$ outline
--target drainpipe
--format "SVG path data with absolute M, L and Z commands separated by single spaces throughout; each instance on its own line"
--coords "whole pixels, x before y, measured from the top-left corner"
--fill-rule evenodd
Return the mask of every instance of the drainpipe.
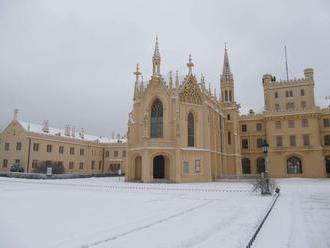
M 28 152 L 28 156 L 27 169 L 27 173 L 29 173 L 30 158 L 31 148 L 31 138 L 29 138 Z

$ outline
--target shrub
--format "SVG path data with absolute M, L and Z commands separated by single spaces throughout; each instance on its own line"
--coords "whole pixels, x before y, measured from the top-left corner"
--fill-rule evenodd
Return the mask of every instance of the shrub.
M 20 164 L 16 163 L 12 165 L 10 169 L 10 172 L 24 172 L 24 169 Z
M 41 161 L 33 171 L 35 173 L 42 173 L 46 174 L 47 170 L 47 167 L 51 167 L 52 169 L 52 173 L 55 174 L 62 174 L 66 171 L 64 171 L 64 167 L 62 162 L 52 161 Z

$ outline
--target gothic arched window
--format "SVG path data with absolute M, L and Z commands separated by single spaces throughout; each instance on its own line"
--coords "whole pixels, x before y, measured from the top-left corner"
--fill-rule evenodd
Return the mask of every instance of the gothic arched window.
M 301 174 L 302 172 L 302 164 L 301 160 L 297 157 L 294 156 L 287 159 L 287 170 L 288 174 Z
M 162 138 L 163 136 L 163 106 L 160 100 L 158 99 L 156 99 L 153 103 L 151 107 L 151 138 Z
M 188 146 L 190 147 L 194 147 L 194 117 L 192 113 L 190 112 L 188 115 Z

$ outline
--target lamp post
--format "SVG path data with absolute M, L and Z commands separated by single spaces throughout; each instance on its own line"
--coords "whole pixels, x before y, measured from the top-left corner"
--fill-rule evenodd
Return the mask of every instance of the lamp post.
M 262 181 L 263 179 L 263 184 L 261 192 L 261 194 L 272 194 L 270 193 L 269 184 L 268 167 L 268 157 L 269 145 L 266 140 L 264 140 L 262 146 L 262 150 L 265 155 L 265 170 L 264 175 Z

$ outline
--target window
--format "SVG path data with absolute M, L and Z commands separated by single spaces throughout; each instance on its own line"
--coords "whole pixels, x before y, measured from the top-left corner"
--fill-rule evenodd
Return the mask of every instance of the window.
M 324 145 L 326 146 L 330 146 L 330 135 L 325 135 L 324 138 Z
M 289 120 L 288 123 L 288 127 L 290 128 L 294 128 L 295 126 L 295 121 L 293 120 Z
M 189 162 L 188 161 L 184 161 L 183 166 L 183 172 L 185 175 L 189 174 Z
M 257 138 L 257 148 L 261 148 L 263 143 L 263 139 L 261 138 Z
M 122 151 L 122 157 L 126 157 L 126 151 Z
M 308 124 L 308 119 L 302 119 L 302 127 L 308 127 L 309 123 Z
M 71 171 L 74 167 L 74 162 L 70 161 L 69 164 L 69 169 L 71 169 Z
M 83 162 L 80 162 L 79 165 L 79 169 L 83 169 L 84 165 Z
M 16 159 L 15 162 L 15 164 L 20 164 L 20 160 L 18 159 Z
M 275 92 L 274 95 L 275 98 L 278 98 L 279 97 L 278 92 Z
M 195 160 L 195 171 L 196 173 L 200 173 L 201 169 L 201 160 Z
M 230 146 L 231 142 L 231 132 L 228 132 L 228 136 L 227 134 L 228 138 L 227 136 L 228 140 L 228 143 Z
M 242 139 L 242 148 L 244 149 L 248 149 L 248 139 Z
M 275 121 L 275 125 L 276 129 L 281 129 L 281 121 Z
M 91 169 L 94 170 L 95 168 L 95 161 L 91 161 Z
M 225 101 L 228 102 L 228 93 L 229 92 L 225 91 Z
M 296 136 L 294 135 L 290 135 L 289 138 L 290 142 L 290 146 L 296 146 Z
M 227 116 L 227 120 L 230 120 L 231 118 L 229 113 Z
M 280 110 L 280 105 L 279 104 L 275 104 L 275 110 L 278 111 Z
M 231 103 L 232 99 L 232 94 L 230 90 L 229 92 L 229 100 Z
M 301 101 L 301 108 L 304 109 L 306 108 L 306 101 Z
M 192 113 L 190 112 L 188 115 L 188 124 L 187 122 L 188 128 L 187 126 L 188 130 L 188 146 L 190 147 L 194 147 L 194 117 Z
M 304 146 L 309 146 L 310 144 L 310 136 L 308 134 L 304 134 L 306 135 L 303 135 L 303 142 Z
M 290 157 L 289 159 L 288 157 L 287 164 L 287 170 L 288 174 L 301 174 L 302 172 L 302 164 L 300 159 L 296 157 Z
M 282 147 L 283 145 L 283 140 L 282 136 L 276 136 L 276 146 L 278 147 Z
M 5 149 L 5 151 L 9 151 L 10 144 L 9 143 L 5 143 L 4 151 Z
M 3 160 L 3 165 L 2 166 L 3 168 L 7 168 L 8 166 L 8 160 L 6 159 Z
M 103 169 L 102 168 L 102 161 L 99 161 L 99 170 Z
M 80 148 L 80 155 L 83 156 L 84 154 L 84 149 L 82 148 Z
M 257 173 L 260 174 L 265 172 L 265 159 L 263 158 L 258 158 L 257 161 Z
M 293 97 L 293 91 L 291 90 L 287 91 L 286 92 L 286 97 Z
M 156 99 L 152 105 L 151 108 L 151 138 L 162 138 L 163 136 L 163 106 L 160 100 L 158 99 Z
M 110 170 L 112 173 L 119 174 L 120 164 L 110 164 Z
M 20 151 L 22 147 L 22 143 L 21 142 L 17 142 L 16 146 L 16 150 L 19 151 Z
M 64 146 L 59 146 L 59 153 L 62 154 L 64 153 Z
M 109 157 L 110 153 L 111 152 L 107 151 L 106 150 L 105 157 Z
M 262 131 L 262 123 L 257 123 L 256 126 L 256 131 Z
M 243 158 L 242 161 L 242 173 L 245 174 L 250 174 L 251 172 L 250 163 L 250 159 L 246 158 Z
M 114 151 L 114 157 L 118 157 L 118 151 Z
M 300 92 L 301 96 L 305 96 L 305 92 L 304 89 L 301 89 Z
M 39 149 L 39 144 L 37 143 L 33 143 L 33 151 L 38 151 Z
M 247 125 L 246 124 L 242 124 L 241 127 L 242 132 L 247 132 Z
M 48 153 L 52 152 L 52 145 L 48 144 L 47 147 L 47 152 L 50 152 Z
M 294 103 L 295 102 L 290 102 L 286 103 L 286 109 L 289 110 L 293 110 L 295 108 Z
M 326 128 L 330 127 L 330 119 L 323 119 L 323 126 Z
M 37 168 L 38 162 L 38 160 L 33 160 L 32 163 L 32 168 L 34 168 L 32 169 Z
M 70 155 L 74 155 L 74 147 L 70 147 Z

